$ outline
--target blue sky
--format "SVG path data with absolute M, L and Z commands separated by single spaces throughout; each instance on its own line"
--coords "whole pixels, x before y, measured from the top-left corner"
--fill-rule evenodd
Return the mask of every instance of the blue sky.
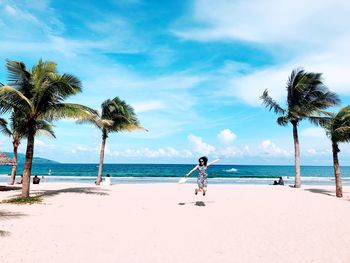
M 307 71 L 322 72 L 327 86 L 341 96 L 343 107 L 350 103 L 350 80 L 348 76 L 350 65 L 350 22 L 348 18 L 350 7 L 349 1 L 326 0 L 320 1 L 236 0 L 152 1 L 133 0 L 81 1 L 18 0 L 14 1 L 0 0 L 0 28 L 2 35 L 0 42 L 0 82 L 6 83 L 5 59 L 20 60 L 30 67 L 41 59 L 57 61 L 59 73 L 71 73 L 80 78 L 83 84 L 83 93 L 71 98 L 68 102 L 77 102 L 98 109 L 104 100 L 118 96 L 134 107 L 141 123 L 149 132 L 140 132 L 111 134 L 108 139 L 105 159 L 106 163 L 194 163 L 201 155 L 208 155 L 210 159 L 221 155 L 223 164 L 293 164 L 293 143 L 291 127 L 281 127 L 276 124 L 276 115 L 262 107 L 259 97 L 267 87 L 274 98 L 283 104 L 286 96 L 285 84 L 293 68 L 302 67 Z M 63 162 L 84 163 L 98 163 L 101 135 L 93 126 L 75 124 L 73 120 L 63 120 L 55 123 L 56 139 L 41 137 L 36 138 L 35 155 Z M 299 126 L 301 149 L 301 163 L 307 165 L 332 164 L 330 143 L 323 131 L 303 121 Z M 342 164 L 350 165 L 350 147 L 344 143 L 340 156 Z M 11 151 L 12 147 L 9 138 L 0 137 L 0 146 L 2 151 Z M 21 143 L 20 152 L 24 152 L 26 142 Z

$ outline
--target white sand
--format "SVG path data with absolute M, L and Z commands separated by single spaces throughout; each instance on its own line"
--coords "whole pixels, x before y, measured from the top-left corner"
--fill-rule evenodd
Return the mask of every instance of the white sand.
M 229 185 L 210 185 L 207 196 L 194 195 L 194 184 L 158 184 L 114 185 L 110 187 L 101 187 L 79 184 L 48 183 L 32 186 L 32 193 L 42 190 L 51 195 L 44 197 L 44 204 L 22 205 L 1 204 L 0 212 L 8 216 L 0 218 L 0 229 L 10 232 L 8 236 L 0 237 L 0 263 L 33 262 L 37 263 L 86 262 L 171 263 L 242 262 L 325 262 L 350 263 L 350 207 L 349 188 L 344 188 L 345 198 L 339 199 L 334 197 L 334 187 L 309 186 L 302 189 L 294 189 L 287 186 Z M 10 192 L 0 192 L 0 199 L 13 195 L 15 191 Z M 24 214 L 17 217 L 13 213 Z

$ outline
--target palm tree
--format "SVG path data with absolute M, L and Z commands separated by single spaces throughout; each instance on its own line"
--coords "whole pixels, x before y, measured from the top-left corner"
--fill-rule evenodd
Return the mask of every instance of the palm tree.
M 78 123 L 89 123 L 94 125 L 101 130 L 102 134 L 102 140 L 100 152 L 100 160 L 98 173 L 96 181 L 96 185 L 100 184 L 102 180 L 102 175 L 104 158 L 104 154 L 106 142 L 109 133 L 113 132 L 130 131 L 136 130 L 145 129 L 139 125 L 139 122 L 133 108 L 124 101 L 119 99 L 120 98 L 116 97 L 112 100 L 108 99 L 101 104 L 102 112 L 100 116 L 93 115 L 89 118 L 85 118 L 78 121 Z
M 298 135 L 298 131 L 297 127 L 302 120 L 314 114 L 318 114 L 328 107 L 338 104 L 340 101 L 337 95 L 329 90 L 322 82 L 322 74 L 318 73 L 306 72 L 302 69 L 296 69 L 292 71 L 287 83 L 287 109 L 282 108 L 279 104 L 270 97 L 266 88 L 261 98 L 265 106 L 280 116 L 277 119 L 278 125 L 287 126 L 290 121 L 293 127 L 293 133 L 295 157 L 295 188 L 301 188 L 300 163 L 300 152 Z
M 325 114 L 329 116 L 321 117 L 311 117 L 310 121 L 317 125 L 319 125 L 325 129 L 327 135 L 330 139 L 332 143 L 333 162 L 335 179 L 336 185 L 336 197 L 342 197 L 342 183 L 340 167 L 339 163 L 338 154 L 340 151 L 338 144 L 342 142 L 350 142 L 350 106 L 346 106 L 339 110 L 338 114 L 328 113 Z
M 89 116 L 95 113 L 95 111 L 83 105 L 70 103 L 64 103 L 63 101 L 70 96 L 81 92 L 81 81 L 73 75 L 65 74 L 60 75 L 57 71 L 57 65 L 53 62 L 44 62 L 41 60 L 30 70 L 27 69 L 24 63 L 15 61 L 7 60 L 6 66 L 9 73 L 9 86 L 0 87 L 0 113 L 16 112 L 19 121 L 15 120 L 18 125 L 16 129 L 20 134 L 24 134 L 27 139 L 27 143 L 25 161 L 23 174 L 22 197 L 26 198 L 29 197 L 31 171 L 33 158 L 35 137 L 38 131 L 44 129 L 51 127 L 51 123 L 56 120 L 64 118 L 80 118 L 84 116 Z

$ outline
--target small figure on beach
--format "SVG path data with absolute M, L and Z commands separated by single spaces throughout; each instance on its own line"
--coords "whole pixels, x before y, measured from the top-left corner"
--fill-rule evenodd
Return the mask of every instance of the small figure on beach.
M 22 184 L 23 182 L 23 175 L 21 175 L 20 181 L 17 182 L 17 184 Z
M 107 174 L 105 179 L 102 183 L 102 185 L 111 185 L 111 181 L 110 176 L 111 175 Z
M 275 180 L 273 184 L 274 185 L 284 185 L 284 182 L 282 176 L 281 178 L 280 176 L 278 181 Z
M 40 179 L 36 174 L 33 178 L 33 184 L 39 184 L 40 183 Z
M 208 162 L 208 158 L 204 156 L 199 158 L 199 164 L 194 167 L 190 172 L 185 175 L 187 177 L 196 170 L 198 170 L 198 176 L 197 180 L 198 188 L 195 189 L 195 193 L 197 196 L 198 192 L 203 192 L 203 196 L 205 196 L 207 189 L 207 179 L 208 177 L 207 170 L 209 166 L 219 161 L 221 159 L 219 158 L 209 163 Z

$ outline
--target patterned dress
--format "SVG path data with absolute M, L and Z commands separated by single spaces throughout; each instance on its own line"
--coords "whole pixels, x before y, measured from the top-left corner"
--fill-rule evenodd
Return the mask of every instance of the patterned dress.
M 207 171 L 207 166 L 203 166 L 205 165 L 201 166 L 198 166 L 198 170 L 199 172 L 197 180 L 197 183 L 199 188 L 206 188 L 207 186 L 207 176 L 208 178 Z

